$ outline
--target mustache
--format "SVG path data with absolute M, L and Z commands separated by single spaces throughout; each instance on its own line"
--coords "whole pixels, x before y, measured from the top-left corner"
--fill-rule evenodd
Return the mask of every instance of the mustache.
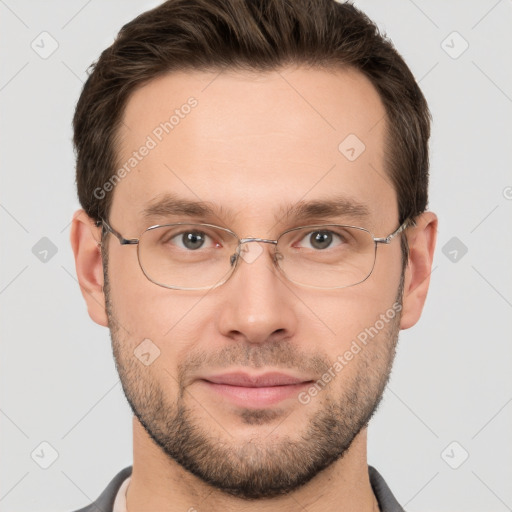
M 299 371 L 306 374 L 321 375 L 327 371 L 332 364 L 327 356 L 318 355 L 318 352 L 310 353 L 302 351 L 285 340 L 280 340 L 256 345 L 243 342 L 229 345 L 211 352 L 200 351 L 193 351 L 187 355 L 186 359 L 178 364 L 178 375 L 181 383 L 188 375 L 193 374 L 202 369 L 215 367 L 221 369 L 237 366 L 256 369 L 266 367 L 271 367 Z

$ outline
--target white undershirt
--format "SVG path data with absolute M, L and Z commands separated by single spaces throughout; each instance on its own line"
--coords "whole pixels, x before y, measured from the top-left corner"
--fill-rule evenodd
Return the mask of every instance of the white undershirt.
M 114 503 L 113 508 L 113 512 L 127 512 L 126 499 L 126 494 L 127 490 L 131 477 L 132 476 L 128 476 L 123 482 L 117 493 Z

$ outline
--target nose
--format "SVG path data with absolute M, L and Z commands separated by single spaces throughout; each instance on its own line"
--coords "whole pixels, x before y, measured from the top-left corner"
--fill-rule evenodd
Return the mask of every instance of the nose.
M 242 244 L 238 264 L 232 277 L 219 289 L 218 314 L 218 329 L 223 335 L 232 339 L 254 344 L 259 344 L 291 337 L 295 332 L 297 324 L 297 298 L 290 289 L 290 285 L 273 262 L 274 256 L 274 244 L 253 241 Z

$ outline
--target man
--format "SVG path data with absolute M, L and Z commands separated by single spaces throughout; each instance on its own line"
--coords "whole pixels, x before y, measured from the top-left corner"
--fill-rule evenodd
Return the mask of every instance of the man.
M 436 239 L 437 217 L 427 210 L 429 110 L 415 79 L 390 42 L 381 36 L 372 21 L 351 5 L 322 0 L 171 0 L 125 24 L 112 46 L 102 53 L 84 87 L 74 117 L 78 193 L 83 208 L 74 215 L 71 236 L 78 278 L 92 320 L 109 328 L 117 369 L 133 414 L 133 465 L 120 472 L 94 504 L 82 509 L 120 512 L 254 510 L 402 511 L 379 471 L 366 463 L 367 426 L 378 405 L 390 374 L 399 332 L 416 324 L 425 302 Z

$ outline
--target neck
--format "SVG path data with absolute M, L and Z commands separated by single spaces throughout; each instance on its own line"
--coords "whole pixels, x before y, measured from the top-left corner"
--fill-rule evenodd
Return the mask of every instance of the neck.
M 187 471 L 170 458 L 155 444 L 135 417 L 133 421 L 134 446 L 132 475 L 127 493 L 127 512 L 146 512 L 150 510 L 159 510 L 169 512 L 181 511 L 198 512 L 202 510 L 229 512 L 242 510 L 249 512 L 257 511 L 261 512 L 270 511 L 294 512 L 298 509 L 306 509 L 310 512 L 330 511 L 345 512 L 356 510 L 360 512 L 377 512 L 379 509 L 369 481 L 366 453 L 367 433 L 366 427 L 360 432 L 342 458 L 320 473 L 304 486 L 283 496 L 274 498 L 249 501 L 234 497 L 210 486 Z

